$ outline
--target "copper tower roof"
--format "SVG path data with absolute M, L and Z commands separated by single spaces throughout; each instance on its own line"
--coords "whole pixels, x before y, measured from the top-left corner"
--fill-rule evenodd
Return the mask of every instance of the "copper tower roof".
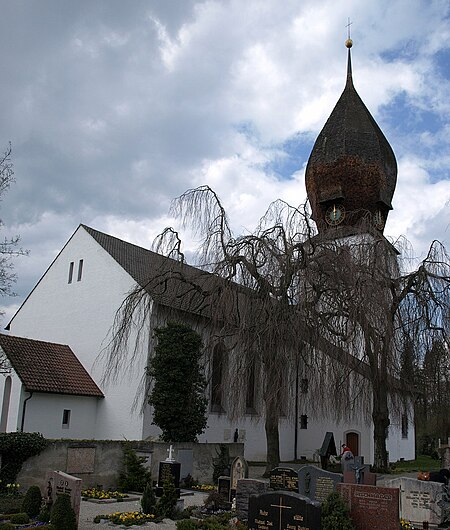
M 395 188 L 397 175 L 397 165 L 394 153 L 385 136 L 354 88 L 352 76 L 351 54 L 350 49 L 353 41 L 349 40 L 345 43 L 348 48 L 347 81 L 343 92 L 314 144 L 306 169 L 306 187 L 309 200 L 311 204 L 313 217 L 319 229 L 327 227 L 326 216 L 327 209 L 333 204 L 341 204 L 348 214 L 342 224 L 348 226 L 356 223 L 360 217 L 368 212 L 374 217 L 378 215 L 378 228 L 382 230 L 389 210 L 392 209 L 391 203 Z

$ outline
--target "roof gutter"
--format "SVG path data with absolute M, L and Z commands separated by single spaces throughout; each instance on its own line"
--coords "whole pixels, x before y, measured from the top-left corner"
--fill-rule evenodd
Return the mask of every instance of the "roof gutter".
M 24 430 L 25 417 L 27 401 L 30 400 L 33 395 L 33 392 L 31 391 L 29 396 L 24 400 L 23 404 L 22 415 L 20 432 L 23 432 Z

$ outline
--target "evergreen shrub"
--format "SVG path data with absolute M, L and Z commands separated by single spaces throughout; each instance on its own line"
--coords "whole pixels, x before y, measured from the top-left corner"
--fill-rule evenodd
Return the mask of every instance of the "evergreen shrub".
M 218 452 L 216 448 L 216 457 L 213 458 L 213 484 L 217 484 L 219 477 L 224 475 L 227 470 L 228 472 L 230 459 L 229 454 L 229 450 L 227 446 L 223 444 L 220 444 Z
M 39 487 L 35 485 L 30 486 L 26 493 L 22 503 L 22 511 L 27 513 L 29 517 L 34 517 L 38 515 L 41 509 L 42 497 L 41 492 Z
M 355 528 L 349 514 L 349 508 L 340 494 L 336 492 L 332 492 L 322 505 L 322 518 L 321 522 L 322 526 L 322 530 L 355 530 Z
M 44 504 L 41 508 L 41 509 L 38 515 L 38 521 L 43 522 L 49 522 L 50 520 L 50 510 L 48 505 L 46 504 Z
M 176 529 L 179 530 L 197 530 L 198 528 L 198 524 L 194 521 L 190 519 L 183 519 L 176 522 Z
M 157 515 L 163 517 L 172 519 L 174 516 L 178 499 L 173 477 L 169 475 L 163 483 L 163 492 L 161 497 L 156 505 L 156 509 Z
M 39 454 L 42 450 L 46 448 L 49 442 L 39 433 L 13 432 L 8 433 L 0 433 L 0 452 L 2 455 L 2 464 L 0 472 L 0 480 L 2 485 L 15 483 L 17 475 L 21 469 L 23 463 L 32 456 Z
M 16 528 L 17 527 L 13 524 L 8 522 L 2 522 L 4 523 L 0 523 L 0 530 L 15 530 Z
M 124 471 L 119 475 L 118 486 L 122 491 L 130 491 L 143 492 L 144 489 L 147 483 L 151 481 L 151 473 L 144 467 L 145 457 L 138 457 L 135 451 L 127 441 L 124 448 Z
M 77 530 L 77 526 L 75 513 L 71 505 L 70 496 L 66 494 L 57 495 L 57 497 L 51 512 L 50 522 L 54 526 L 56 530 Z
M 205 395 L 207 383 L 201 363 L 202 353 L 202 343 L 200 335 L 188 326 L 170 321 L 167 326 L 154 330 L 157 341 L 154 355 L 149 362 L 148 373 L 153 382 L 153 386 L 149 398 L 149 403 L 154 407 L 153 423 L 162 429 L 161 440 L 168 442 L 197 442 L 197 436 L 205 430 L 207 422 L 207 405 L 208 401 Z
M 146 484 L 141 500 L 141 504 L 142 512 L 146 514 L 154 514 L 156 501 L 155 493 L 151 481 Z

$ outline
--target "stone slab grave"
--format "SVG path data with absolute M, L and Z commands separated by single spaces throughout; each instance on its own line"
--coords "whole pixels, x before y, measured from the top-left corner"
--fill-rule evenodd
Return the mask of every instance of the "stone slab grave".
M 248 478 L 248 465 L 245 459 L 241 456 L 237 456 L 233 461 L 231 465 L 230 476 L 230 500 L 231 502 L 236 495 L 237 483 L 238 479 Z
M 445 496 L 444 484 L 428 481 L 423 481 L 412 478 L 403 477 L 399 477 L 386 481 L 386 486 L 400 489 L 400 516 L 410 521 L 415 526 L 421 527 L 422 523 L 426 522 L 433 526 L 438 525 L 443 521 L 444 515 L 444 511 L 443 504 Z
M 312 465 L 304 465 L 298 471 L 298 491 L 299 493 L 308 497 L 313 500 L 323 503 L 329 494 L 336 490 L 338 484 L 343 482 L 343 475 L 339 473 L 334 473 L 324 470 Z
M 248 530 L 321 530 L 321 512 L 319 503 L 315 502 L 297 493 L 280 491 L 278 492 L 270 492 L 255 496 L 251 496 L 249 500 L 248 517 Z
M 172 444 L 168 450 L 169 454 L 167 459 L 159 463 L 159 469 L 157 486 L 155 490 L 155 494 L 157 497 L 161 497 L 163 492 L 163 486 L 164 482 L 167 478 L 172 477 L 177 491 L 177 496 L 180 497 L 180 481 L 181 463 L 176 461 L 173 456 L 173 449 Z
M 54 504 L 58 494 L 68 494 L 70 497 L 71 505 L 75 513 L 76 519 L 78 525 L 80 508 L 82 479 L 73 476 L 60 471 L 50 471 L 47 476 L 47 497 Z
M 248 479 L 240 479 L 237 481 L 236 498 L 236 509 L 238 517 L 242 520 L 247 520 L 248 516 L 248 508 L 250 495 L 259 495 L 268 491 L 268 482 L 260 480 L 247 478 Z
M 342 483 L 336 487 L 346 501 L 350 509 L 350 515 L 357 530 L 398 530 L 399 526 L 399 490 L 392 488 L 371 486 L 356 484 L 348 484 Z
M 269 485 L 270 489 L 280 491 L 278 490 L 290 491 L 298 493 L 299 492 L 298 485 L 298 473 L 294 469 L 286 467 L 277 467 L 271 470 L 269 480 Z

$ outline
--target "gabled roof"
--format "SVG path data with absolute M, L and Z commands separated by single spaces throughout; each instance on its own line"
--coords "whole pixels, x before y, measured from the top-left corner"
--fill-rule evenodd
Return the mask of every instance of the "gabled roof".
M 104 397 L 104 395 L 75 355 L 69 346 L 8 335 L 0 333 L 0 345 L 27 391 L 98 397 Z

